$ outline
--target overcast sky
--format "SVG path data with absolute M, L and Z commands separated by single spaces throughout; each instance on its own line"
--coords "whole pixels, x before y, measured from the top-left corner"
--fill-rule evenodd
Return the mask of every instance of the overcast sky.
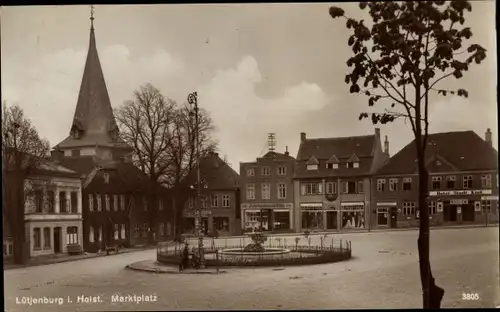
M 373 134 L 374 127 L 369 120 L 358 121 L 358 115 L 367 108 L 367 97 L 351 95 L 343 77 L 349 72 L 345 63 L 351 52 L 347 44 L 348 33 L 344 21 L 332 19 L 328 13 L 329 4 L 268 4 L 95 6 L 95 26 L 97 45 L 113 108 L 132 98 L 133 90 L 150 81 L 168 97 L 183 103 L 188 93 L 196 89 L 199 95 L 199 104 L 210 112 L 217 127 L 216 136 L 220 143 L 220 154 L 226 156 L 238 172 L 239 161 L 251 161 L 262 154 L 269 132 L 276 133 L 278 151 L 284 151 L 287 145 L 292 155 L 296 156 L 301 132 L 306 132 L 308 137 L 328 137 Z M 68 135 L 76 104 L 89 42 L 89 6 L 33 6 L 29 7 L 3 7 L 1 14 L 1 49 L 2 101 L 20 105 L 35 124 L 40 134 L 55 145 Z M 469 99 L 434 97 L 431 106 L 431 132 L 440 132 L 471 129 L 483 137 L 487 126 L 492 129 L 497 147 L 495 3 L 491 1 L 472 1 L 473 11 L 465 17 L 474 34 L 472 42 L 480 44 L 488 50 L 488 57 L 484 64 L 472 67 L 462 80 L 448 80 L 446 87 L 456 89 L 464 87 L 469 90 Z M 412 139 L 411 129 L 402 122 L 381 126 L 382 135 L 388 135 L 393 155 Z M 361 16 L 356 3 L 340 4 L 350 16 Z

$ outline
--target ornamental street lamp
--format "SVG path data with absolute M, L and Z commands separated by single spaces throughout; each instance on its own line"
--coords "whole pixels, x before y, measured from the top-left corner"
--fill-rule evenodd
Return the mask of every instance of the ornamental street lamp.
M 198 245 L 200 261 L 200 268 L 205 268 L 205 262 L 203 250 L 203 242 L 201 206 L 201 192 L 200 169 L 200 151 L 199 128 L 199 111 L 197 97 L 197 93 L 196 91 L 189 94 L 187 98 L 188 102 L 192 109 L 190 112 L 190 116 L 194 115 L 195 123 L 195 131 L 194 143 L 196 151 L 197 165 L 197 181 L 196 185 L 197 193 L 195 205 L 196 214 L 195 216 L 197 223 L 196 229 L 198 238 Z

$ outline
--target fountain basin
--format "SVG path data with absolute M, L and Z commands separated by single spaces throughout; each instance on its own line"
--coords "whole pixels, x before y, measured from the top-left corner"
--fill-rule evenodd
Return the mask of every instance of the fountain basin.
M 222 255 L 231 256 L 256 256 L 269 255 L 267 256 L 278 255 L 286 254 L 290 253 L 290 250 L 282 248 L 266 248 L 265 251 L 261 252 L 252 252 L 246 251 L 245 252 L 243 248 L 234 248 L 230 249 L 226 249 L 220 250 L 217 252 Z

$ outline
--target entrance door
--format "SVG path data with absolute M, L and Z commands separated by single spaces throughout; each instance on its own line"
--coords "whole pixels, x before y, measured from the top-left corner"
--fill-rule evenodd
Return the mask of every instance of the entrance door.
M 327 229 L 337 229 L 337 211 L 328 211 L 327 214 Z
M 444 204 L 443 211 L 443 221 L 446 222 L 456 222 L 457 220 L 457 207 L 456 205 Z
M 388 224 L 388 213 L 386 212 L 378 212 L 377 215 L 377 224 L 380 226 L 387 226 Z
M 62 248 L 61 247 L 62 240 L 61 238 L 62 230 L 61 232 L 61 227 L 57 227 L 55 228 L 54 229 L 54 253 L 61 253 Z
M 393 228 L 397 228 L 397 209 L 398 208 L 395 207 L 391 208 L 390 217 L 390 227 Z
M 474 222 L 475 218 L 475 213 L 473 204 L 464 204 L 466 205 L 462 205 L 462 221 L 467 222 Z

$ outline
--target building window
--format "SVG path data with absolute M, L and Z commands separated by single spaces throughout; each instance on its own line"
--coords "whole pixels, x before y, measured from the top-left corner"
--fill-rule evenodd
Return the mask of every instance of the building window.
M 49 227 L 45 227 L 43 231 L 44 233 L 44 249 L 49 249 L 51 246 L 51 229 Z
M 119 224 L 114 224 L 114 240 L 118 240 L 119 238 Z
M 39 213 L 43 212 L 43 192 L 40 190 L 36 190 L 35 193 L 35 198 L 36 212 Z
M 218 195 L 211 195 L 211 207 L 218 207 Z
M 74 157 L 79 157 L 81 155 L 81 151 L 79 150 L 71 150 L 71 156 Z M 79 135 L 78 132 L 75 132 L 75 139 L 79 139 Z
M 270 192 L 270 184 L 266 183 L 263 183 L 261 186 L 261 195 L 262 199 L 267 199 L 268 201 L 271 197 Z
M 364 193 L 364 182 L 362 181 L 358 181 L 357 186 L 358 186 L 357 191 L 360 194 Z
M 246 196 L 247 200 L 254 200 L 255 198 L 255 185 L 253 184 L 247 184 L 246 192 Z
M 97 210 L 100 211 L 102 210 L 102 199 L 100 194 L 96 194 L 97 202 Z
M 55 195 L 54 191 L 47 191 L 47 204 L 48 212 L 50 213 L 54 213 L 55 199 Z
M 416 206 L 415 202 L 403 202 L 403 215 L 408 216 L 414 216 L 416 213 Z
M 201 208 L 208 208 L 209 206 L 209 200 L 207 196 L 200 195 Z
M 105 194 L 105 205 L 106 211 L 110 211 L 110 198 L 108 194 Z
M 286 167 L 284 166 L 279 166 L 277 169 L 278 175 L 286 175 Z
M 78 193 L 76 192 L 71 192 L 71 202 L 70 200 L 71 208 L 71 212 L 74 213 L 78 213 Z
M 108 173 L 104 173 L 103 175 L 104 179 L 104 183 L 107 184 L 109 184 L 109 175 Z
M 397 191 L 398 189 L 398 179 L 396 178 L 392 178 L 390 179 L 389 180 L 389 191 Z
M 164 236 L 165 234 L 165 223 L 163 222 L 159 222 L 159 236 Z
M 67 212 L 67 205 L 66 192 L 62 191 L 60 192 L 59 193 L 59 202 L 60 212 Z
M 120 207 L 123 212 L 125 209 L 125 195 L 120 195 Z
M 353 168 L 359 168 L 359 162 L 354 162 L 353 164 Z
M 410 177 L 406 177 L 408 178 L 403 178 L 403 189 L 404 191 L 408 191 L 411 190 L 412 180 L 412 178 Z
M 327 169 L 338 169 L 338 163 L 327 163 L 326 166 Z
M 284 183 L 278 183 L 278 199 L 286 199 L 287 194 L 286 193 L 286 184 Z
M 67 228 L 67 244 L 78 244 L 78 228 L 74 226 Z
M 158 199 L 158 209 L 159 211 L 163 211 L 164 207 L 163 209 L 163 201 L 162 199 Z
M 120 235 L 121 234 L 120 238 L 122 239 L 126 239 L 126 226 L 125 224 L 121 224 L 121 231 Z
M 146 195 L 145 194 L 142 198 L 143 210 L 146 211 L 148 210 L 148 200 Z
M 347 182 L 342 182 L 342 193 L 351 194 L 357 193 L 356 192 L 356 184 L 358 184 L 354 181 L 345 181 Z
M 93 243 L 95 239 L 94 236 L 95 232 L 94 234 L 94 229 L 92 225 L 90 225 L 89 228 L 89 242 L 92 243 Z
M 34 245 L 34 249 L 40 249 L 41 247 L 41 232 L 40 228 L 34 228 L 33 232 L 34 240 L 33 238 Z
M 191 209 L 194 207 L 194 201 L 193 197 L 189 197 L 188 202 L 188 208 Z
M 429 210 L 429 214 L 431 215 L 435 215 L 437 212 L 437 202 L 433 201 L 430 202 Z
M 247 169 L 247 176 L 255 176 L 255 170 L 254 168 L 251 168 Z
M 92 194 L 88 194 L 88 201 L 89 211 L 94 211 L 94 199 Z
M 227 217 L 214 217 L 213 220 L 213 226 L 214 230 L 219 231 L 217 232 L 228 233 L 229 231 L 229 218 Z
M 433 178 L 432 176 L 432 180 L 431 189 L 434 190 L 438 190 L 442 187 L 441 186 L 442 177 L 438 176 L 434 176 Z
M 116 195 L 113 195 L 113 209 L 114 211 L 118 211 L 119 202 L 118 201 L 118 195 L 114 194 Z
M 482 188 L 491 188 L 492 183 L 491 179 L 491 175 L 490 174 L 486 174 L 481 177 L 481 182 Z
M 448 176 L 446 177 L 447 185 L 447 189 L 455 189 L 455 186 L 456 176 Z
M 326 194 L 336 194 L 337 192 L 336 183 L 334 182 L 327 182 L 326 185 Z
M 307 183 L 301 184 L 301 195 L 319 195 L 323 193 L 323 186 L 321 182 L 317 183 Z
M 140 228 L 140 227 L 138 223 L 137 223 L 135 224 L 134 225 L 134 238 L 140 238 L 140 233 L 141 235 Z
M 314 164 L 310 165 L 306 165 L 306 170 L 318 170 L 318 166 L 317 164 Z
M 384 191 L 385 187 L 386 180 L 384 179 L 378 179 L 377 182 L 377 191 L 382 192 Z
M 482 202 L 482 212 L 483 214 L 488 213 L 488 214 L 491 213 L 491 201 L 489 200 L 485 200 L 483 201 Z
M 466 189 L 472 189 L 472 179 L 473 179 L 471 175 L 466 175 L 468 176 L 463 176 L 463 188 Z
M 102 241 L 103 231 L 102 224 L 100 227 L 99 225 L 98 232 L 98 241 L 100 242 Z
M 262 167 L 261 170 L 261 175 L 265 176 L 269 176 L 270 174 L 270 168 L 268 167 Z
M 222 198 L 222 207 L 226 208 L 230 207 L 230 196 L 228 195 L 223 195 Z

